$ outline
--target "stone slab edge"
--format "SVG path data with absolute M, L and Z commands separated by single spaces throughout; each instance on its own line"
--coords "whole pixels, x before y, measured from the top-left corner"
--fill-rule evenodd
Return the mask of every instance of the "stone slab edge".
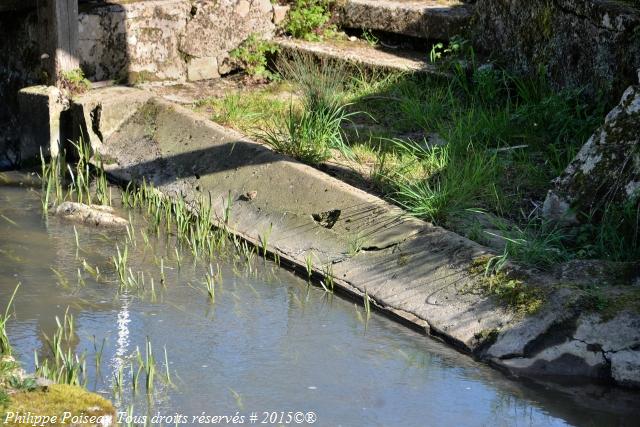
M 460 3 L 447 4 L 419 2 L 364 0 L 347 0 L 340 8 L 339 14 L 341 26 L 349 28 L 359 28 L 369 30 L 377 30 L 421 38 L 446 40 L 452 36 L 461 34 L 471 18 L 471 8 Z
M 322 59 L 334 60 L 368 68 L 389 71 L 395 71 L 443 75 L 434 65 L 428 63 L 426 53 L 422 60 L 408 55 L 404 56 L 400 53 L 389 53 L 370 47 L 360 45 L 353 42 L 341 42 L 345 45 L 339 45 L 334 42 L 311 42 L 302 40 L 279 37 L 273 40 L 280 48 L 280 55 L 306 54 Z

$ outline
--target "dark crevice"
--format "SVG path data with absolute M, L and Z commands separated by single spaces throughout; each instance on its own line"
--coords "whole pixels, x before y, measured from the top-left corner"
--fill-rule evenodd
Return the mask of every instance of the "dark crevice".
M 314 221 L 324 228 L 331 229 L 335 224 L 338 220 L 341 214 L 341 209 L 333 209 L 325 212 L 315 213 L 311 215 Z
M 360 249 L 365 252 L 373 252 L 385 250 L 391 248 L 393 248 L 397 246 L 401 243 L 405 241 L 403 240 L 399 242 L 397 242 L 389 243 L 389 244 L 382 246 L 373 245 L 371 246 L 364 246 Z
M 101 142 L 104 142 L 102 133 L 101 132 L 100 127 L 102 107 L 101 105 L 97 105 L 90 113 L 91 124 L 93 132 L 96 134 Z

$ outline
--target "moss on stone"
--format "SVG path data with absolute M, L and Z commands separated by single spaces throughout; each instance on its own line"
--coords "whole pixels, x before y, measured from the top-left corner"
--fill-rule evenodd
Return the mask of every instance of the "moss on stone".
M 542 288 L 528 284 L 517 278 L 512 277 L 509 273 L 502 270 L 496 271 L 491 271 L 487 268 L 492 260 L 492 256 L 484 256 L 474 259 L 470 268 L 470 272 L 479 278 L 476 282 L 478 290 L 484 294 L 496 297 L 501 303 L 521 315 L 530 315 L 535 313 L 541 308 L 544 303 L 546 294 Z
M 65 413 L 75 416 L 85 416 L 92 417 L 111 416 L 115 421 L 115 410 L 111 402 L 96 394 L 87 391 L 81 387 L 61 384 L 55 384 L 33 391 L 21 391 L 9 395 L 9 402 L 4 405 L 2 420 L 4 424 L 10 426 L 25 425 L 25 423 L 17 423 L 11 420 L 10 413 L 25 414 L 29 412 L 34 415 L 49 416 L 57 416 L 59 421 L 48 425 L 67 425 L 72 424 L 82 426 L 101 424 L 97 422 L 86 422 L 72 423 L 71 418 L 67 418 L 66 422 L 62 422 Z
M 592 312 L 600 314 L 604 320 L 611 319 L 622 312 L 628 311 L 640 314 L 640 288 L 633 286 L 598 286 L 586 285 L 562 285 L 572 289 L 574 297 L 568 307 L 583 311 Z

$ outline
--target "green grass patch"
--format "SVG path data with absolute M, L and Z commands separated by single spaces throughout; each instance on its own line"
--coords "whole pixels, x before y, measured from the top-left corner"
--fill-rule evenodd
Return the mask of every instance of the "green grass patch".
M 470 145 L 467 149 L 465 157 L 457 157 L 451 146 L 437 147 L 421 149 L 416 158 L 424 170 L 429 171 L 426 178 L 415 180 L 405 174 L 403 170 L 394 170 L 392 175 L 386 177 L 388 185 L 395 190 L 390 192 L 390 196 L 395 202 L 414 215 L 436 223 L 446 223 L 467 209 L 480 206 L 491 197 L 492 184 L 495 180 L 499 170 L 495 156 L 482 152 L 475 152 L 474 147 Z
M 563 171 L 583 144 L 603 121 L 606 106 L 603 102 L 587 98 L 577 89 L 556 90 L 548 84 L 542 72 L 527 76 L 516 76 L 496 67 L 487 66 L 477 67 L 467 45 L 461 43 L 457 49 L 439 48 L 437 58 L 449 75 L 419 75 L 362 71 L 339 64 L 298 55 L 277 63 L 277 71 L 283 82 L 273 86 L 288 84 L 295 96 L 286 101 L 275 93 L 262 90 L 203 102 L 198 108 L 211 108 L 213 120 L 256 135 L 277 150 L 314 165 L 327 160 L 338 151 L 340 157 L 360 163 L 359 173 L 368 171 L 371 183 L 377 191 L 415 216 L 449 228 L 483 243 L 489 240 L 483 225 L 468 230 L 470 212 L 482 211 L 502 220 L 493 225 L 504 242 L 504 252 L 495 262 L 514 260 L 545 269 L 565 260 L 595 258 L 622 261 L 640 258 L 639 228 L 640 218 L 637 202 L 627 206 L 611 205 L 585 216 L 579 229 L 565 229 L 546 222 L 540 218 L 540 208 L 553 179 Z M 469 68 L 462 68 L 459 60 L 467 52 Z
M 310 164 L 317 164 L 330 158 L 332 149 L 338 150 L 346 156 L 351 156 L 342 127 L 358 112 L 349 111 L 342 95 L 343 87 L 348 76 L 347 70 L 327 61 L 317 61 L 307 55 L 294 55 L 278 65 L 278 70 L 283 77 L 292 81 L 300 94 L 299 105 L 290 104 L 286 114 L 276 115 L 269 124 L 255 133 L 258 138 L 276 150 Z
M 270 87 L 253 91 L 239 92 L 232 93 L 222 98 L 208 98 L 198 101 L 195 107 L 196 110 L 208 114 L 213 121 L 236 129 L 245 132 L 250 133 L 270 122 L 274 116 L 284 114 L 288 109 L 290 104 L 295 101 L 291 96 L 287 96 L 287 85 L 283 83 L 276 83 Z
M 393 74 L 382 76 L 357 76 L 346 90 L 346 99 L 354 110 L 367 111 L 368 116 L 359 115 L 359 124 L 383 130 L 364 139 L 352 138 L 351 144 L 369 146 L 370 150 L 360 148 L 355 151 L 375 153 L 375 159 L 367 159 L 374 169 L 374 181 L 382 192 L 412 214 L 467 235 L 466 230 L 456 230 L 470 209 L 481 210 L 505 219 L 510 228 L 505 234 L 505 257 L 544 268 L 579 255 L 573 232 L 552 227 L 539 218 L 539 209 L 553 178 L 559 175 L 604 118 L 604 104 L 586 99 L 579 90 L 556 90 L 547 83 L 542 73 L 524 77 L 515 76 L 495 67 L 461 68 L 457 62 L 449 62 L 449 77 L 438 76 Z M 631 259 L 633 250 L 622 254 L 622 246 L 630 247 L 629 238 L 619 240 L 616 260 Z M 395 138 L 393 143 L 388 143 L 390 133 L 411 135 L 401 138 L 412 149 L 408 150 Z M 432 134 L 437 134 L 447 145 L 438 146 L 429 141 Z M 605 240 L 610 244 L 621 238 L 620 229 Z M 604 244 L 591 254 L 608 257 Z M 605 237 L 604 229 L 595 234 Z
M 309 164 L 316 165 L 330 158 L 332 149 L 340 149 L 345 147 L 341 126 L 344 121 L 348 120 L 349 114 L 342 105 L 337 104 L 316 110 L 310 110 L 304 109 L 297 111 L 291 106 L 287 115 L 280 119 L 274 120 L 270 126 L 258 132 L 256 136 L 277 151 L 295 158 Z

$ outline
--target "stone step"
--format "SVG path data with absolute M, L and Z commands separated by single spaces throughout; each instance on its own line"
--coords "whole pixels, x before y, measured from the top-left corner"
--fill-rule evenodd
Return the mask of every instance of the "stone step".
M 340 7 L 340 24 L 346 28 L 352 28 L 381 31 L 425 39 L 446 40 L 457 34 L 461 33 L 470 20 L 472 13 L 471 7 L 458 0 L 348 0 Z
M 365 68 L 388 71 L 396 71 L 439 74 L 443 74 L 429 61 L 427 52 L 421 52 L 397 49 L 389 49 L 373 46 L 362 41 L 333 41 L 313 42 L 296 39 L 284 38 L 275 38 L 275 42 L 280 48 L 282 54 L 301 53 L 313 56 L 357 65 Z

